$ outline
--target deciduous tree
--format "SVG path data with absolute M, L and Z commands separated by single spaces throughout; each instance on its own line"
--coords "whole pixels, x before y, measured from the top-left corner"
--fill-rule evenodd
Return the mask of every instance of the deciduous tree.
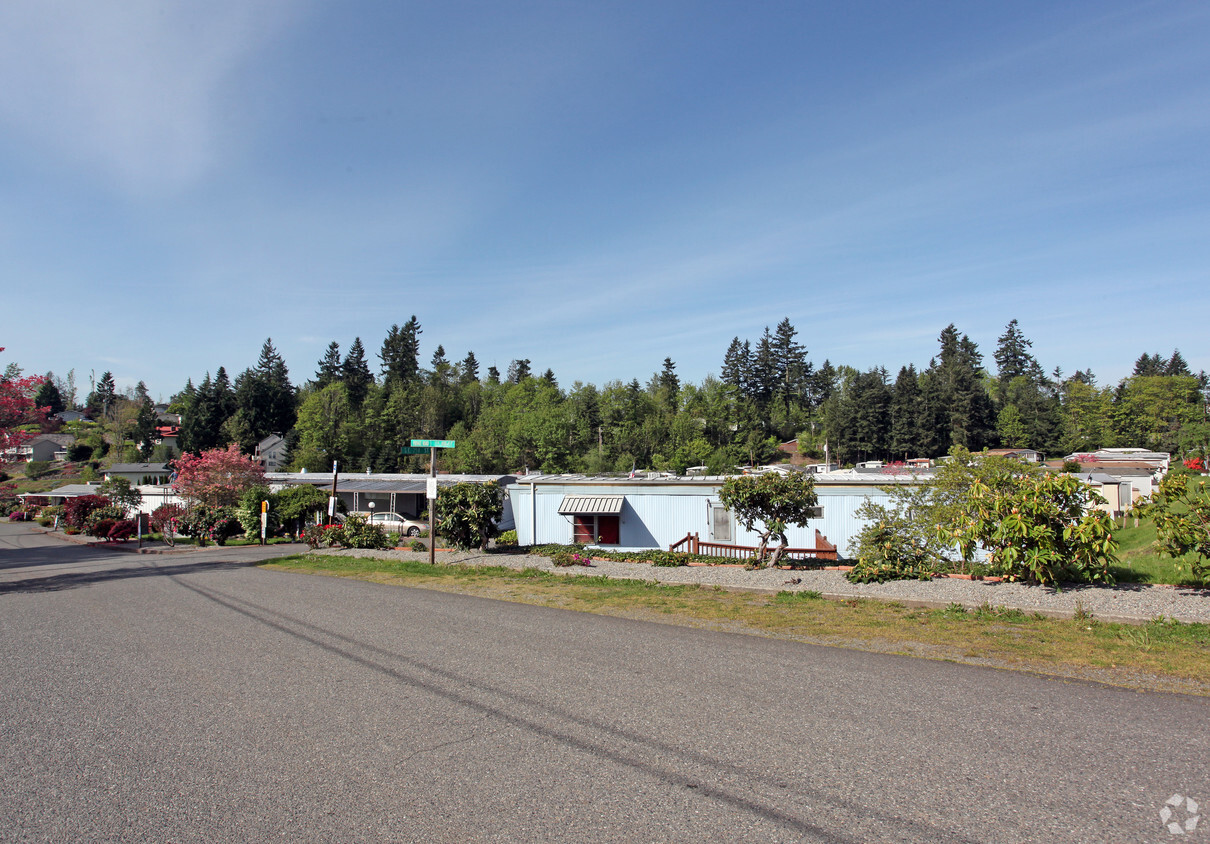
M 719 494 L 719 501 L 734 514 L 738 522 L 748 530 L 756 530 L 761 534 L 755 566 L 764 565 L 770 538 L 776 538 L 779 542 L 768 564 L 776 566 L 788 545 L 785 533 L 789 525 L 806 526 L 818 503 L 813 480 L 809 475 L 796 472 L 786 473 L 770 472 L 759 476 L 748 475 L 729 477 L 724 483 Z
M 238 445 L 232 444 L 226 448 L 206 450 L 199 456 L 185 454 L 175 460 L 176 476 L 172 486 L 181 497 L 192 503 L 214 508 L 236 505 L 243 491 L 253 486 L 264 483 L 264 470 L 260 464 L 240 452 Z
M 34 432 L 23 430 L 23 426 L 36 424 L 45 416 L 46 408 L 37 406 L 34 397 L 45 379 L 37 376 L 29 377 L 0 378 L 0 462 L 4 459 L 2 455 L 10 449 L 14 449 L 35 436 Z

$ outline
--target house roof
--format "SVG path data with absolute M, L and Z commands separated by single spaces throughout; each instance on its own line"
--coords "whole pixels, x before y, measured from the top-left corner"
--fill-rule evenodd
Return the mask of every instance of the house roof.
M 98 494 L 98 485 L 87 484 L 68 484 L 50 491 L 42 493 L 28 493 L 32 496 L 61 497 L 70 498 Z
M 353 473 L 338 473 L 337 492 L 425 493 L 429 474 L 408 474 L 386 473 L 371 474 Z M 288 472 L 265 472 L 265 478 L 268 483 L 291 484 L 306 484 L 329 489 L 332 485 L 332 473 Z M 461 482 L 484 483 L 491 481 L 497 482 L 502 487 L 513 481 L 514 475 L 459 475 L 443 474 L 437 476 L 438 486 L 449 486 Z
M 32 445 L 33 443 L 49 441 L 61 446 L 69 446 L 75 443 L 76 437 L 71 434 L 41 434 L 30 440 L 28 444 Z
M 168 473 L 167 463 L 122 463 L 114 464 L 105 471 L 112 473 L 129 474 L 137 473 L 160 474 Z

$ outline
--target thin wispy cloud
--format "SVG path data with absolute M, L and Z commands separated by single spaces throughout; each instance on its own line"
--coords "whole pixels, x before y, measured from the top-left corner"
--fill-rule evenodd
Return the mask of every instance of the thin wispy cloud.
M 117 4 L 84 0 L 15 0 L 0 5 L 0 77 L 6 80 L 4 97 L 0 97 L 0 123 L 25 139 L 24 149 L 42 166 L 54 171 L 65 163 L 82 180 L 98 179 L 117 189 L 137 195 L 171 193 L 192 186 L 221 164 L 245 127 L 229 111 L 239 92 L 239 73 L 253 55 L 288 26 L 293 17 L 287 2 L 162 3 L 155 0 L 126 0 Z

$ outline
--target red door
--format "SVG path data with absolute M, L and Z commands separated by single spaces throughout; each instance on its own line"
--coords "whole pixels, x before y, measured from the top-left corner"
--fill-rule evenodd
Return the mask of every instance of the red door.
M 597 517 L 598 543 L 604 545 L 616 545 L 620 543 L 620 520 L 618 516 L 614 515 L 603 515 Z

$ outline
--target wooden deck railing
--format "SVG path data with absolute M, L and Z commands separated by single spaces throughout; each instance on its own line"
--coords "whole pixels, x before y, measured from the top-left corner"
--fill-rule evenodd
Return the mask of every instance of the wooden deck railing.
M 689 533 L 686 537 L 670 545 L 669 552 L 679 551 L 697 555 L 743 560 L 754 557 L 758 549 L 757 546 L 743 546 L 731 544 L 701 541 L 697 533 Z M 781 559 L 804 560 L 836 561 L 838 557 L 837 550 L 818 529 L 815 529 L 815 548 L 787 548 Z M 767 550 L 771 553 L 774 545 Z

